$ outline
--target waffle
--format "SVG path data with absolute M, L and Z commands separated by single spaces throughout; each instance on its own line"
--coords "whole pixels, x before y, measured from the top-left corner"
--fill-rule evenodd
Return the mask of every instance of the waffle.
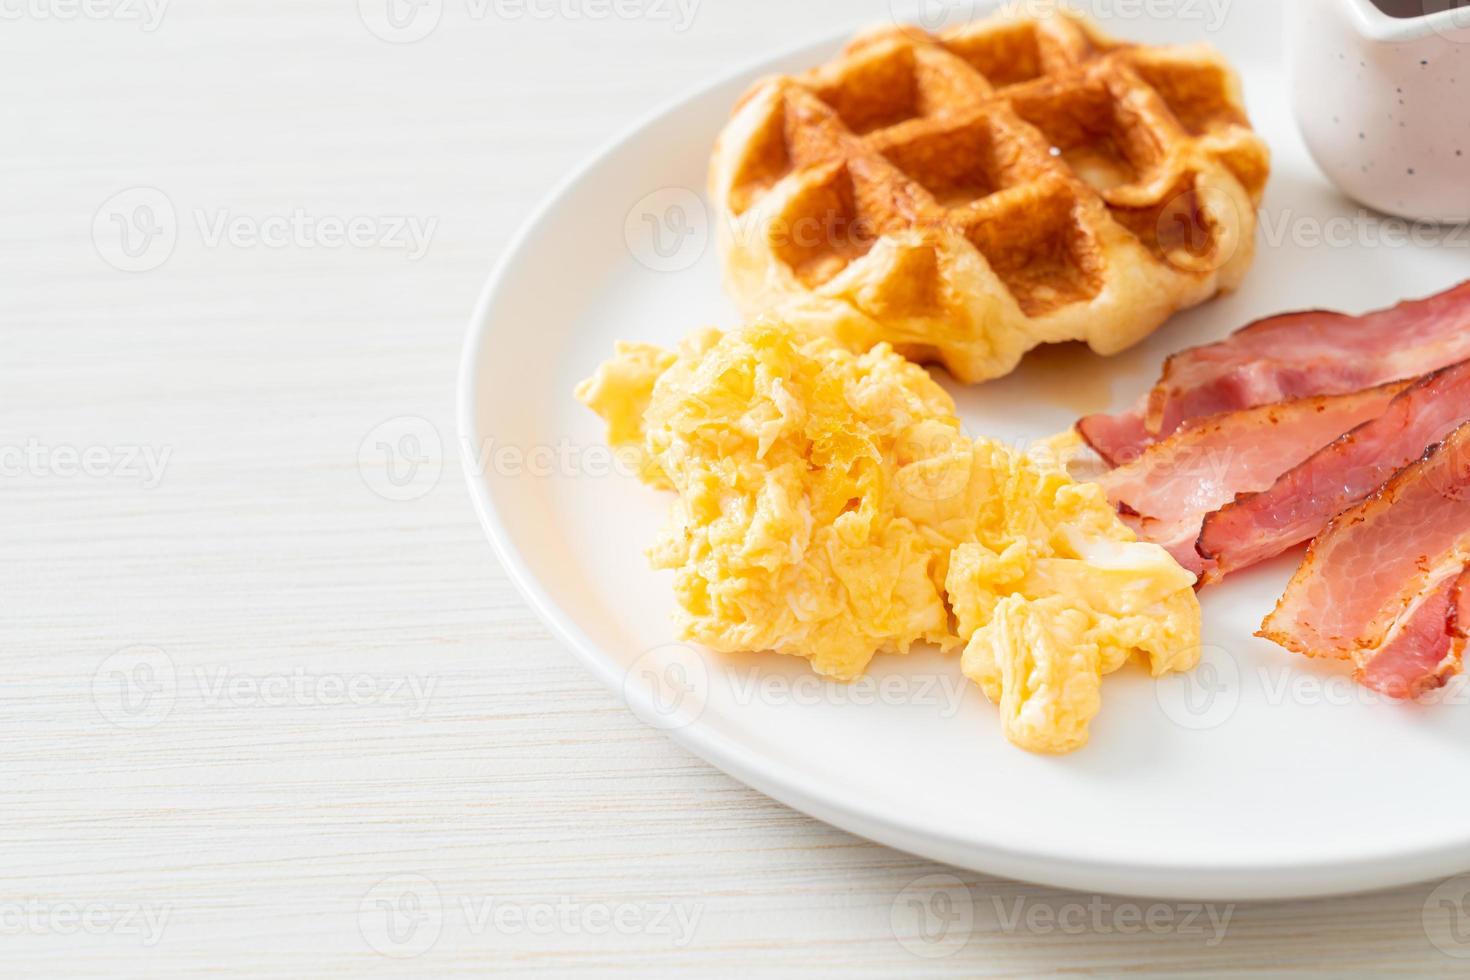
M 1173 313 L 1237 286 L 1253 258 L 1255 215 L 1269 170 L 1269 150 L 1248 125 L 1235 73 L 1210 46 L 1146 47 L 1114 41 L 1082 18 L 1067 14 L 1044 18 L 997 18 L 936 35 L 911 28 L 889 28 L 860 35 L 836 60 L 801 75 L 764 78 L 743 97 L 714 148 L 710 181 L 727 287 L 746 315 L 773 313 L 863 349 L 885 340 L 913 360 L 942 362 L 957 379 L 972 383 L 1006 374 L 1035 345 L 1081 339 L 1101 354 L 1113 354 L 1143 339 Z

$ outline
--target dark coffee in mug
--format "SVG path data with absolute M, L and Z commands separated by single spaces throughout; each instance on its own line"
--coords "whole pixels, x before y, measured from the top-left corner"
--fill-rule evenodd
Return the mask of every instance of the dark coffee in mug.
M 1372 0 L 1375 6 L 1390 16 L 1403 19 L 1417 18 L 1463 7 L 1470 7 L 1470 0 Z

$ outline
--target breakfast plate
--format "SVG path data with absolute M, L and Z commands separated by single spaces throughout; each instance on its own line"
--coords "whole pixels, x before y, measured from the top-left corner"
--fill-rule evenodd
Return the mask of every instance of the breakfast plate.
M 1203 659 L 1196 671 L 1155 680 L 1132 668 L 1112 675 L 1086 748 L 1060 758 L 1027 754 L 1001 737 L 992 703 L 960 674 L 957 654 L 928 649 L 875 658 L 867 676 L 851 686 L 820 680 L 799 658 L 709 653 L 678 642 L 669 573 L 650 571 L 644 552 L 667 519 L 670 497 L 649 491 L 606 445 L 604 426 L 571 395 L 624 338 L 673 346 L 698 327 L 740 322 L 721 286 L 714 214 L 703 197 L 711 145 L 736 101 L 755 77 L 815 65 L 841 47 L 840 36 L 751 67 L 663 110 L 608 147 L 561 185 L 521 231 L 485 288 L 471 323 L 460 378 L 460 446 L 478 515 L 509 574 L 544 621 L 636 714 L 721 769 L 780 801 L 864 837 L 955 865 L 1063 887 L 1192 899 L 1284 898 L 1382 887 L 1470 869 L 1470 837 L 1462 807 L 1470 780 L 1470 697 L 1460 677 L 1421 703 L 1400 704 L 1357 686 L 1337 666 L 1297 657 L 1254 635 L 1300 560 L 1299 548 L 1203 591 Z M 1313 167 L 1289 113 L 1282 70 L 1260 46 L 1275 8 L 1265 4 L 1215 25 L 1189 19 L 1101 21 L 1115 35 L 1153 42 L 1211 41 L 1232 60 L 1242 77 L 1253 124 L 1273 150 L 1273 174 L 1260 212 L 1255 266 L 1236 292 L 1180 314 L 1140 345 L 1105 359 L 1076 344 L 1039 348 L 1008 377 L 967 388 L 934 371 L 956 401 L 967 431 L 1019 447 L 1066 429 L 1085 413 L 1123 408 L 1152 383 L 1165 356 L 1276 312 L 1325 306 L 1357 313 L 1436 292 L 1465 277 L 1467 237 L 1453 228 L 1416 227 L 1361 211 L 1334 191 Z

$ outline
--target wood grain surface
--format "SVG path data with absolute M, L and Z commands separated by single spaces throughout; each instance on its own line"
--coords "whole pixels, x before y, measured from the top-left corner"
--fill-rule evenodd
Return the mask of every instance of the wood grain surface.
M 471 511 L 453 452 L 454 374 L 466 319 L 489 267 L 539 196 L 597 145 L 649 109 L 742 62 L 840 27 L 889 18 L 887 1 L 428 0 L 435 29 L 409 44 L 365 1 L 16 0 L 2 4 L 4 357 L 0 357 L 4 642 L 0 959 L 6 976 L 449 976 L 487 973 L 909 976 L 918 974 L 1457 973 L 1470 963 L 1438 883 L 1340 900 L 1204 908 L 1067 893 L 940 867 L 835 831 L 745 788 L 639 723 L 546 633 L 498 568 Z M 416 419 L 417 484 L 396 483 L 379 450 L 382 422 Z

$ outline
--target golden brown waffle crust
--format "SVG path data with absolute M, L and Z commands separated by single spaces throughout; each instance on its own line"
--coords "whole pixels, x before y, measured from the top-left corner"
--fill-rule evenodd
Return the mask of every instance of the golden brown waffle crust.
M 885 340 L 915 360 L 940 362 L 961 381 L 976 382 L 1007 374 L 1037 344 L 1081 340 L 1101 354 L 1113 354 L 1145 338 L 1171 315 L 1237 286 L 1253 258 L 1256 213 L 1269 171 L 1269 150 L 1247 121 L 1236 73 L 1209 45 L 1149 47 L 1117 42 L 1080 17 L 1060 15 L 1043 19 L 999 17 L 937 35 L 910 28 L 884 28 L 858 36 L 837 59 L 804 74 L 763 78 L 744 95 L 714 149 L 709 179 L 727 288 L 746 316 L 777 315 L 863 349 Z

